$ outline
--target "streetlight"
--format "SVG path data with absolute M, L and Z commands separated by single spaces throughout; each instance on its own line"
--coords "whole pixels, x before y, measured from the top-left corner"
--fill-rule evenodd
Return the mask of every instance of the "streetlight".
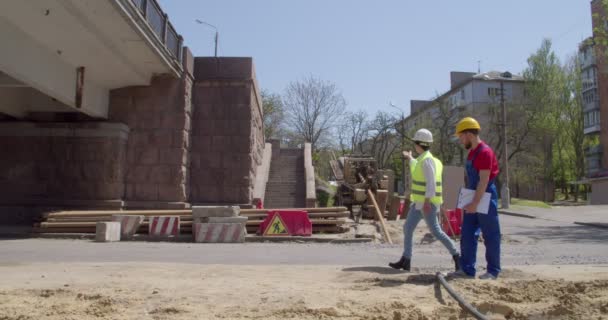
M 217 59 L 218 52 L 218 48 L 219 32 L 217 28 L 213 25 L 201 20 L 197 19 L 194 21 L 199 24 L 208 26 L 214 29 L 215 29 L 215 56 Z
M 401 113 L 401 147 L 401 148 L 402 153 L 405 149 L 405 120 L 404 111 L 400 108 L 395 105 L 391 102 L 389 102 L 389 106 L 394 108 L 400 111 Z M 407 183 L 406 184 L 407 179 L 406 170 L 407 169 L 406 164 L 405 158 L 401 155 L 402 165 L 402 173 L 403 191 L 402 196 L 405 196 Z
M 509 174 L 508 156 L 507 145 L 507 117 L 505 101 L 504 88 L 504 79 L 512 79 L 512 74 L 507 71 L 500 75 L 501 104 L 502 118 L 502 131 L 503 139 L 504 171 L 504 175 L 505 179 L 502 187 L 501 194 L 501 204 L 503 209 L 508 209 L 510 204 Z

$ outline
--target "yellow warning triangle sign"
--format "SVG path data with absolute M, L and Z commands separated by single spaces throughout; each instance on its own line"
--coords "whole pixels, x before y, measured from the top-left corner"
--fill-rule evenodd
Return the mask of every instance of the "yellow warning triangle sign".
M 286 227 L 285 224 L 278 213 L 275 213 L 271 221 L 271 222 L 266 228 L 264 235 L 271 236 L 290 236 L 289 232 Z

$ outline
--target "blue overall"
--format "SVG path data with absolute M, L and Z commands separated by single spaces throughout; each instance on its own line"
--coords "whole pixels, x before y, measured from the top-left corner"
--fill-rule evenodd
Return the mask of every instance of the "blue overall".
M 501 270 L 500 263 L 500 248 L 501 236 L 497 208 L 497 201 L 498 197 L 494 178 L 488 182 L 486 191 L 492 195 L 488 214 L 481 214 L 477 213 L 473 214 L 465 213 L 462 226 L 461 245 L 461 263 L 462 269 L 468 276 L 475 276 L 478 239 L 480 230 L 483 236 L 486 252 L 487 270 L 491 274 L 497 277 Z M 476 151 L 471 160 L 468 160 L 466 165 L 467 181 L 467 189 L 476 190 L 480 179 L 479 172 L 474 168 L 473 163 L 481 150 L 488 147 L 483 143 Z

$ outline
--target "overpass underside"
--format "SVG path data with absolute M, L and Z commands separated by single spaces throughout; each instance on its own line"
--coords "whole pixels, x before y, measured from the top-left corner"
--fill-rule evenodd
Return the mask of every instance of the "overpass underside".
M 8 0 L 0 3 L 0 124 L 0 224 L 29 223 L 45 211 L 68 208 L 98 209 L 135 208 L 185 208 L 194 203 L 250 204 L 252 199 L 253 187 L 264 146 L 261 105 L 252 58 L 193 58 L 155 0 Z

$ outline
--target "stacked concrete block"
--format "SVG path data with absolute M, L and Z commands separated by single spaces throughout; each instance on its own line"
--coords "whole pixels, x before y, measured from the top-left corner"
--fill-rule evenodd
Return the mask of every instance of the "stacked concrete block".
M 130 87 L 112 90 L 110 97 L 110 118 L 127 124 L 131 129 L 127 150 L 126 181 L 126 190 L 125 194 L 126 206 L 130 208 L 174 208 L 187 207 L 188 196 L 189 160 L 192 102 L 191 93 L 193 81 L 192 73 L 187 67 L 181 79 L 166 75 L 154 77 L 150 86 Z M 186 49 L 185 66 L 191 65 L 192 57 Z
M 209 218 L 214 217 L 221 218 L 225 218 L 238 217 L 240 213 L 240 208 L 237 206 L 194 206 L 192 210 L 193 221 L 196 223 L 207 222 Z
M 227 203 L 250 204 L 253 197 L 253 187 L 258 167 L 261 163 L 264 143 L 261 102 L 253 64 L 251 58 L 195 58 L 195 81 L 193 91 L 193 101 L 194 109 L 192 129 L 191 174 L 191 202 L 196 203 Z
M 193 207 L 193 237 L 195 242 L 200 243 L 241 243 L 245 241 L 247 217 L 243 217 L 239 216 L 240 208 L 235 206 L 231 207 L 212 206 L 214 207 Z
M 96 227 L 96 242 L 115 242 L 120 241 L 121 237 L 121 222 L 97 222 Z
M 144 216 L 128 215 L 116 215 L 112 217 L 112 221 L 119 222 L 121 223 L 121 235 L 122 239 L 131 237 L 135 235 L 142 224 L 144 220 Z

